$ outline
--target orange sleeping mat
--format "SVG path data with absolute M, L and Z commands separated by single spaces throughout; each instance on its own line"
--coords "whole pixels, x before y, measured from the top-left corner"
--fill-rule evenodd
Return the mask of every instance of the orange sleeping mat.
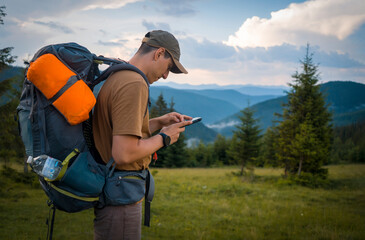
M 31 63 L 27 73 L 28 80 L 32 82 L 38 90 L 40 90 L 47 99 L 50 99 L 55 96 L 58 91 L 68 82 L 71 77 L 77 75 L 60 61 L 57 57 L 52 54 L 44 54 L 35 61 Z M 94 95 L 90 89 L 83 80 L 78 80 L 51 104 L 66 118 L 66 119 L 71 125 L 75 125 L 81 123 L 89 118 L 89 114 L 96 102 Z

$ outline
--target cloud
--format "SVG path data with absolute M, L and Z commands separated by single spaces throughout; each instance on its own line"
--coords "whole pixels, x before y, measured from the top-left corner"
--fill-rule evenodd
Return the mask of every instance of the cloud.
M 151 22 L 147 22 L 146 20 L 143 20 L 142 25 L 148 30 L 146 31 L 156 30 L 160 30 L 171 31 L 171 29 L 169 25 L 170 24 L 160 22 L 155 24 Z
M 143 0 L 104 0 L 102 1 L 95 1 L 84 8 L 81 10 L 91 10 L 99 8 L 104 9 L 117 9 L 123 7 L 129 3 L 132 3 L 141 1 Z
M 27 20 L 30 18 L 55 17 L 65 17 L 71 13 L 76 12 L 80 10 L 107 9 L 114 9 L 121 8 L 125 6 L 130 3 L 139 2 L 143 0 L 81 0 L 73 1 L 75 0 L 53 1 L 38 1 L 16 0 L 12 0 L 6 2 L 6 13 L 10 16 L 16 16 L 21 20 Z
M 195 8 L 190 4 L 196 0 L 181 0 L 177 1 L 165 0 L 156 0 L 156 2 L 160 3 L 160 5 L 164 7 L 161 11 L 167 15 L 175 17 L 190 16 L 195 15 L 197 11 L 196 12 Z
M 181 44 L 184 48 L 183 49 L 191 55 L 198 58 L 204 58 L 219 59 L 219 60 L 228 58 L 236 54 L 234 48 L 225 45 L 219 42 L 213 42 L 206 39 L 201 40 L 199 41 L 195 39 L 190 37 L 187 37 L 180 40 Z M 184 54 L 183 51 L 182 54 Z
M 288 64 L 290 63 L 299 64 L 299 62 L 304 56 L 306 49 L 305 45 L 299 47 L 289 44 L 284 44 L 280 46 L 265 47 L 248 47 L 235 51 L 234 47 L 228 46 L 219 42 L 213 42 L 206 39 L 198 40 L 191 37 L 187 37 L 179 39 L 182 51 L 182 64 L 186 61 L 188 66 L 203 69 L 209 69 L 213 71 L 219 71 L 230 68 L 235 65 L 246 66 L 251 62 L 261 63 L 265 66 L 271 63 L 279 63 Z M 328 52 L 323 50 L 318 46 L 310 46 L 310 51 L 314 53 L 313 61 L 320 64 L 320 67 L 347 68 L 351 68 L 364 67 L 364 64 L 351 58 L 349 54 L 332 51 Z M 261 69 L 259 64 L 255 64 L 257 69 Z
M 211 128 L 215 129 L 220 130 L 227 127 L 232 127 L 237 125 L 241 122 L 233 120 L 232 121 L 219 123 L 220 124 L 207 124 L 205 125 L 209 128 Z
M 225 44 L 231 46 L 243 48 L 252 47 L 265 47 L 278 46 L 287 43 L 294 45 L 303 45 L 313 37 L 322 36 L 327 36 L 336 38 L 341 41 L 349 36 L 365 22 L 365 5 L 363 0 L 314 0 L 296 4 L 294 3 L 289 5 L 288 8 L 280 10 L 276 12 L 271 12 L 271 19 L 261 18 L 255 16 L 246 20 L 235 34 L 229 36 Z
M 317 54 L 315 51 L 314 57 L 316 61 L 320 64 L 320 68 L 322 66 L 336 68 L 352 68 L 365 67 L 365 65 L 362 63 L 351 58 L 349 54 L 347 53 L 340 53 L 332 51 L 328 53 L 321 51 L 320 50 Z
M 127 41 L 128 40 L 119 40 L 105 41 L 99 40 L 98 43 L 100 45 L 112 47 L 120 47 L 124 45 Z
M 36 24 L 48 27 L 48 28 L 60 31 L 66 34 L 72 34 L 75 32 L 72 29 L 62 24 L 51 21 L 47 22 L 39 21 L 32 21 Z

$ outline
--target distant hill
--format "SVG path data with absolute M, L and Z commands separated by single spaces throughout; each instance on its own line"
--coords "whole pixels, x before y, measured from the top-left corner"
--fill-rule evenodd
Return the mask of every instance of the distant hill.
M 365 85 L 360 83 L 339 81 L 329 82 L 321 85 L 321 91 L 325 94 L 326 102 L 329 106 L 329 110 L 333 113 L 333 124 L 336 126 L 348 125 L 357 121 L 365 120 Z M 282 103 L 287 103 L 287 96 L 281 97 L 269 100 L 253 105 L 252 106 L 255 112 L 255 117 L 260 120 L 259 125 L 264 132 L 268 127 L 272 125 L 273 120 L 279 120 L 274 115 L 274 113 L 282 113 Z M 226 136 L 231 136 L 232 132 L 235 128 L 232 124 L 232 122 L 238 123 L 239 119 L 238 118 L 239 112 L 238 112 L 230 116 L 209 126 L 209 127 Z M 230 123 L 230 126 L 224 127 L 219 127 L 229 123 Z
M 222 119 L 223 117 L 231 115 L 240 110 L 241 109 L 229 102 L 215 98 L 205 96 L 186 90 L 181 90 L 165 87 L 155 87 L 151 86 L 150 90 L 150 94 L 152 99 L 156 100 L 162 92 L 165 102 L 170 103 L 172 98 L 175 104 L 174 108 L 178 111 L 178 112 L 195 117 L 199 116 L 203 118 L 203 123 L 206 124 L 213 123 Z
M 173 82 L 157 81 L 159 82 L 154 83 L 154 86 L 159 87 L 169 87 L 177 89 L 188 90 L 229 90 L 229 89 L 238 91 L 238 92 L 252 96 L 273 95 L 277 96 L 281 96 L 286 95 L 285 91 L 289 89 L 287 86 L 272 86 L 250 85 L 228 85 L 206 84 L 195 85 L 187 84 L 181 84 Z
M 1 71 L 0 72 L 0 84 L 4 81 L 10 79 L 12 79 L 12 87 L 18 91 L 21 91 L 21 86 L 24 79 L 24 68 L 18 67 L 7 67 Z M 14 93 L 12 90 L 6 90 L 0 97 L 0 106 L 9 102 L 12 97 Z
M 272 95 L 277 96 L 281 96 L 286 95 L 286 92 L 284 91 L 288 90 L 288 87 L 267 86 L 266 86 L 243 86 L 236 89 L 236 90 L 243 94 L 247 94 L 253 96 Z
M 175 104 L 174 107 L 177 111 L 192 116 L 199 116 L 203 117 L 202 123 L 187 128 L 186 132 L 186 136 L 188 139 L 195 138 L 201 139 L 205 142 L 213 142 L 217 134 L 217 129 L 205 126 L 205 125 L 210 126 L 214 123 L 231 115 L 250 105 L 278 97 L 274 95 L 252 96 L 238 92 L 238 91 L 230 89 L 206 89 L 202 90 L 186 89 L 178 89 L 167 87 L 155 86 L 151 85 L 150 92 L 152 102 L 155 102 L 159 95 L 162 93 L 166 102 L 170 103 L 172 97 Z M 228 136 L 230 134 L 221 133 Z
M 22 78 L 24 74 L 24 68 L 20 67 L 8 67 L 0 71 L 0 83 L 5 80 L 11 78 L 17 77 L 18 78 Z
M 276 98 L 278 96 L 274 95 L 271 95 L 253 96 L 247 94 L 243 94 L 238 91 L 231 89 L 207 89 L 205 90 L 187 90 L 187 91 L 198 94 L 204 96 L 217 99 L 223 100 L 233 104 L 240 109 L 242 109 L 246 107 L 250 104 L 251 105 L 270 99 Z
M 329 82 L 321 85 L 321 90 L 327 97 L 327 101 L 330 105 L 330 109 L 337 113 L 337 114 L 342 113 L 346 113 L 359 110 L 365 107 L 365 84 L 358 83 L 349 81 L 346 82 L 342 81 L 335 81 Z
M 215 139 L 218 133 L 212 129 L 207 127 L 202 123 L 198 123 L 194 124 L 185 128 L 185 135 L 187 139 L 196 139 L 199 141 L 201 140 L 206 143 L 213 142 L 214 142 Z

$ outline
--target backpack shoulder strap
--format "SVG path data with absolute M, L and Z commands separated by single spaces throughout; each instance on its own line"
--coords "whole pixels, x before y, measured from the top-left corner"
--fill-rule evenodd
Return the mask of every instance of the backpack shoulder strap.
M 111 66 L 102 72 L 100 76 L 96 79 L 94 85 L 95 85 L 108 78 L 111 73 L 123 70 L 129 70 L 134 71 L 138 73 L 143 77 L 146 82 L 148 87 L 150 86 L 150 85 L 147 78 L 143 72 L 135 66 L 123 61 L 120 61 L 106 58 L 100 57 L 95 57 L 94 60 L 98 61 L 102 61 L 106 63 L 111 63 Z
M 139 69 L 133 65 L 130 64 L 126 62 L 102 57 L 95 57 L 94 60 L 97 61 L 102 61 L 106 63 L 111 64 L 111 66 L 109 67 L 101 73 L 99 77 L 95 79 L 92 88 L 99 83 L 107 79 L 111 74 L 115 72 L 124 70 L 128 70 L 136 72 L 142 76 L 146 83 L 149 90 L 150 85 L 148 80 L 145 74 Z M 148 98 L 148 106 L 151 106 L 150 95 L 149 93 Z

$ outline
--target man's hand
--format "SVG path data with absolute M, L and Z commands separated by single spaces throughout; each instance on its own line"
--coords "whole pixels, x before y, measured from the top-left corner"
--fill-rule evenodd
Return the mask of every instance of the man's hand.
M 180 122 L 168 125 L 170 126 L 164 127 L 163 127 L 160 132 L 163 133 L 164 133 L 169 136 L 171 140 L 170 144 L 171 144 L 175 143 L 178 139 L 180 135 L 181 132 L 185 131 L 185 126 L 192 124 L 192 122 L 190 121 L 182 121 Z
M 175 112 L 172 112 L 164 115 L 150 120 L 149 125 L 150 123 L 150 131 L 153 132 L 157 131 L 158 130 L 176 123 L 183 122 L 187 121 L 192 119 L 192 117 Z
M 171 112 L 171 113 L 166 114 L 160 117 L 159 120 L 162 127 L 165 127 L 175 123 L 182 122 L 187 120 L 191 120 L 192 118 L 192 117 L 175 112 Z

